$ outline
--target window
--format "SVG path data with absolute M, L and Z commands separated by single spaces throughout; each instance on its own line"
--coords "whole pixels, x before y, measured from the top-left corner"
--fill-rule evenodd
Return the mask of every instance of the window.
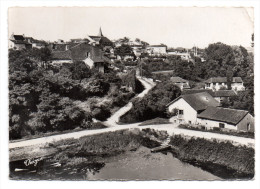
M 219 128 L 225 128 L 225 124 L 221 123 L 219 123 Z
M 247 131 L 249 131 L 251 126 L 250 123 L 247 123 Z
M 183 115 L 184 111 L 183 113 L 183 110 L 179 110 L 179 114 L 178 112 L 179 115 Z

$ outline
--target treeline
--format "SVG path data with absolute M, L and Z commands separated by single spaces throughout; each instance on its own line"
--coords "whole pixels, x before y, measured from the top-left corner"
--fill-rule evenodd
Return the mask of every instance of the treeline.
M 247 91 L 239 92 L 237 97 L 232 99 L 230 102 L 224 102 L 223 105 L 225 107 L 248 110 L 250 113 L 254 114 L 254 57 L 253 53 L 249 53 L 244 47 L 240 46 L 230 46 L 219 42 L 217 43 L 211 44 L 206 48 L 204 49 L 204 53 L 202 56 L 206 61 L 202 61 L 200 57 L 193 57 L 193 61 L 189 62 L 181 59 L 181 57 L 175 56 L 170 56 L 163 60 L 153 61 L 149 60 L 143 60 L 142 64 L 143 74 L 144 76 L 152 77 L 157 80 L 166 81 L 172 76 L 178 76 L 184 79 L 189 80 L 192 85 L 196 85 L 196 82 L 201 82 L 206 80 L 212 77 L 227 77 L 229 81 L 234 77 L 241 77 L 243 81 Z M 173 74 L 164 75 L 156 74 L 151 74 L 151 72 L 160 70 L 173 70 Z
M 60 131 L 73 129 L 79 127 L 90 129 L 101 126 L 92 123 L 92 118 L 103 120 L 110 116 L 110 107 L 121 106 L 127 103 L 135 94 L 135 90 L 132 91 L 122 88 L 123 82 L 122 78 L 118 77 L 116 72 L 112 70 L 105 74 L 101 74 L 95 69 L 91 69 L 82 62 L 75 62 L 71 64 L 66 64 L 58 66 L 52 66 L 50 63 L 51 55 L 48 50 L 31 49 L 18 51 L 10 50 L 9 53 L 9 139 L 18 139 L 25 136 L 39 134 L 47 132 Z M 112 99 L 108 107 L 103 106 L 99 107 L 93 105 L 91 110 L 87 111 L 76 105 L 75 101 L 86 101 L 92 97 L 99 98 L 108 97 Z M 136 91 L 141 89 L 137 88 Z

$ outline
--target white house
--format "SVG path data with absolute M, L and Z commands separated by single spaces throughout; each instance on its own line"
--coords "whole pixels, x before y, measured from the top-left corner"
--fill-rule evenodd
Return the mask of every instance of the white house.
M 171 82 L 178 86 L 181 90 L 185 89 L 189 89 L 190 88 L 189 83 L 190 82 L 179 77 L 171 77 L 170 80 Z
M 160 45 L 150 45 L 146 47 L 147 53 L 150 55 L 166 55 L 167 53 L 167 46 L 162 44 Z
M 241 131 L 245 131 L 254 132 L 254 119 L 253 117 L 248 111 L 233 109 L 218 107 L 211 107 L 213 106 L 209 107 L 199 114 L 198 113 L 197 124 L 202 125 L 207 129 L 219 128 L 224 129 Z
M 227 78 L 225 77 L 213 77 L 205 81 L 205 89 L 209 89 L 218 91 L 219 90 L 222 88 L 226 89 L 228 88 L 227 83 Z M 245 88 L 242 81 L 241 77 L 233 77 L 232 79 L 231 86 L 232 90 L 238 91 L 242 91 L 246 89 Z
M 171 102 L 167 105 L 168 111 L 177 114 L 170 119 L 170 120 L 175 123 L 181 123 L 196 124 L 197 122 L 197 115 L 201 112 L 205 110 L 208 106 L 215 106 L 213 107 L 219 106 L 219 104 L 211 95 L 206 92 L 201 93 L 182 95 Z

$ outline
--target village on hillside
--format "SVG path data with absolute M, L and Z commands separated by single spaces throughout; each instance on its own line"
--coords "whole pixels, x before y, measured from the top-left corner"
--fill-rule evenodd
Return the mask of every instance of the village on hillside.
M 191 48 L 171 47 L 164 44 L 151 44 L 138 38 L 132 39 L 125 37 L 112 40 L 100 26 L 95 34 L 86 34 L 84 38 L 50 41 L 35 38 L 26 34 L 13 33 L 9 38 L 9 137 L 10 161 L 10 178 L 16 180 L 40 179 L 47 180 L 121 180 L 150 180 L 163 179 L 203 180 L 252 179 L 254 175 L 254 142 L 255 138 L 254 103 L 254 34 L 251 34 L 251 47 L 234 46 L 219 42 L 209 44 L 204 48 L 200 48 L 195 45 Z
M 195 68 L 196 64 L 202 64 L 208 59 L 205 55 L 205 49 L 199 49 L 195 47 L 191 49 L 177 48 L 167 48 L 165 44 L 154 45 L 150 45 L 146 42 L 137 39 L 133 41 L 126 37 L 125 38 L 112 41 L 103 35 L 101 27 L 97 35 L 89 35 L 82 39 L 72 39 L 67 42 L 60 39 L 54 42 L 48 42 L 21 35 L 17 35 L 13 34 L 10 39 L 10 49 L 15 50 L 42 49 L 46 49 L 50 52 L 48 64 L 55 66 L 70 64 L 77 61 L 83 62 L 90 69 L 94 68 L 101 73 L 107 73 L 111 70 L 115 70 L 119 73 L 128 73 L 135 71 L 136 75 L 152 77 L 154 82 L 161 82 L 166 80 L 175 85 L 182 91 L 180 96 L 165 106 L 172 113 L 177 114 L 170 119 L 175 122 L 199 126 L 208 129 L 218 128 L 222 130 L 233 130 L 249 132 L 254 132 L 254 121 L 252 109 L 232 108 L 232 99 L 239 98 L 241 92 L 249 90 L 248 82 L 245 87 L 243 79 L 249 79 L 246 77 L 234 77 L 232 73 L 229 77 L 222 73 L 220 75 L 214 74 L 215 77 L 206 78 L 206 80 L 196 77 L 192 78 L 180 73 L 176 72 L 175 68 L 180 69 L 182 63 L 189 64 L 187 69 Z M 144 68 L 149 66 L 149 61 L 153 64 L 158 64 L 158 71 L 154 68 Z M 235 47 L 237 51 L 248 54 L 247 50 L 242 47 Z M 176 59 L 175 65 L 170 68 L 171 58 Z M 214 45 L 220 48 L 225 45 L 219 43 Z M 253 108 L 252 104 L 245 108 Z M 185 67 L 183 66 L 183 70 L 185 73 Z M 160 77 L 165 77 L 162 81 Z

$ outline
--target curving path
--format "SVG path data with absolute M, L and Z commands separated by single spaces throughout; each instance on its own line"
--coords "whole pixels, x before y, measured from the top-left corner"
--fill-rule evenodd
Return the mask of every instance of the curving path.
M 118 125 L 119 119 L 120 117 L 126 113 L 131 109 L 133 105 L 132 102 L 127 103 L 125 106 L 121 108 L 117 111 L 109 118 L 103 123 L 109 127 L 120 126 Z M 143 85 L 145 89 L 144 89 L 142 93 L 139 94 L 135 97 L 133 98 L 141 98 L 145 96 L 149 91 L 150 90 L 156 85 L 153 81 L 146 78 L 143 78 L 139 76 L 137 76 L 137 78 Z

